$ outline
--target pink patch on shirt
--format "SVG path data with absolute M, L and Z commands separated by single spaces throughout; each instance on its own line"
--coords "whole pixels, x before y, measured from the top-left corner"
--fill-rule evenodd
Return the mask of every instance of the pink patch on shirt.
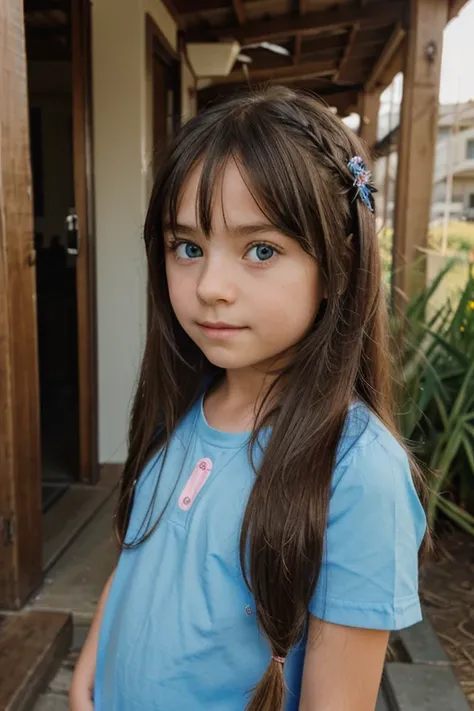
M 198 461 L 193 470 L 179 498 L 179 507 L 186 512 L 192 505 L 196 497 L 206 482 L 212 470 L 213 465 L 211 460 L 208 458 L 203 458 Z

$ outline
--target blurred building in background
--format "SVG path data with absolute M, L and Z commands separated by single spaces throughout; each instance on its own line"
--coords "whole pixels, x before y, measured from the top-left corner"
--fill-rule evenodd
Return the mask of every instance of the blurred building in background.
M 432 201 L 430 219 L 435 222 L 443 220 L 447 211 L 450 219 L 465 220 L 474 220 L 474 101 L 458 104 L 440 105 L 434 169 Z M 379 116 L 378 131 L 378 139 L 375 149 L 376 157 L 375 177 L 378 185 L 383 187 L 377 198 L 380 213 L 384 211 L 384 199 L 388 200 L 388 219 L 392 218 L 395 198 L 400 112 L 396 105 L 391 113 L 385 112 Z M 388 186 L 384 185 L 387 176 Z

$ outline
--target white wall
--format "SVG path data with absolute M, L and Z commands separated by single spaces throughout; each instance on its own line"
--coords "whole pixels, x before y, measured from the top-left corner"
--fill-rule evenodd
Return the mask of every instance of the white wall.
M 197 111 L 196 81 L 192 72 L 185 58 L 183 58 L 181 64 L 181 108 L 182 122 L 184 123 L 195 115 Z
M 126 436 L 130 404 L 145 337 L 146 315 L 146 274 L 142 232 L 147 195 L 145 142 L 144 131 L 148 130 L 145 95 L 145 13 L 149 12 L 173 48 L 177 44 L 175 23 L 160 0 L 94 0 L 92 7 L 93 97 L 95 194 L 97 257 L 98 350 L 99 366 L 99 462 L 123 462 L 126 456 Z

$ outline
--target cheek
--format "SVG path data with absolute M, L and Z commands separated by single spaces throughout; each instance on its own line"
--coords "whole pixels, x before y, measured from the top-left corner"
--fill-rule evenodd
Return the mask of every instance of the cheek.
M 177 265 L 172 262 L 172 256 L 166 260 L 166 272 L 169 295 L 172 307 L 178 319 L 183 313 L 187 304 L 189 304 L 189 280 L 183 272 L 184 270 L 176 269 Z
M 293 270 L 288 269 L 275 280 L 274 287 L 263 290 L 260 297 L 258 309 L 264 319 L 265 327 L 269 330 L 278 329 L 282 335 L 286 333 L 290 338 L 293 333 L 296 339 L 301 338 L 314 321 L 319 306 L 320 300 L 318 285 L 317 270 L 312 264 L 310 268 Z

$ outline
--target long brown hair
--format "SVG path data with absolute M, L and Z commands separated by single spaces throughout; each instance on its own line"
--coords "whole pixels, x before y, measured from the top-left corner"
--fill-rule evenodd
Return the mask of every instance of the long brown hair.
M 355 155 L 364 156 L 365 149 L 355 134 L 314 97 L 278 86 L 256 93 L 241 95 L 206 109 L 183 127 L 164 156 L 150 202 L 145 228 L 150 290 L 150 325 L 131 417 L 129 449 L 117 513 L 117 530 L 123 546 L 135 482 L 146 463 L 159 447 L 166 446 L 181 419 L 197 399 L 204 375 L 218 373 L 180 327 L 170 304 L 164 262 L 163 226 L 169 222 L 174 232 L 182 188 L 191 170 L 202 163 L 197 209 L 201 229 L 208 235 L 212 229 L 212 203 L 216 182 L 229 159 L 236 159 L 260 208 L 277 229 L 297 240 L 317 261 L 328 291 L 311 330 L 297 346 L 292 362 L 279 375 L 271 401 L 253 434 L 254 443 L 260 428 L 271 420 L 272 433 L 256 475 L 244 517 L 240 545 L 241 568 L 255 599 L 258 622 L 268 638 L 273 656 L 284 657 L 303 635 L 307 621 L 308 606 L 320 572 L 327 521 L 333 467 L 348 408 L 354 396 L 364 402 L 392 432 L 396 432 L 392 410 L 387 315 L 374 216 L 355 194 L 347 162 Z M 281 711 L 285 693 L 282 665 L 273 659 L 252 694 L 246 711 Z

